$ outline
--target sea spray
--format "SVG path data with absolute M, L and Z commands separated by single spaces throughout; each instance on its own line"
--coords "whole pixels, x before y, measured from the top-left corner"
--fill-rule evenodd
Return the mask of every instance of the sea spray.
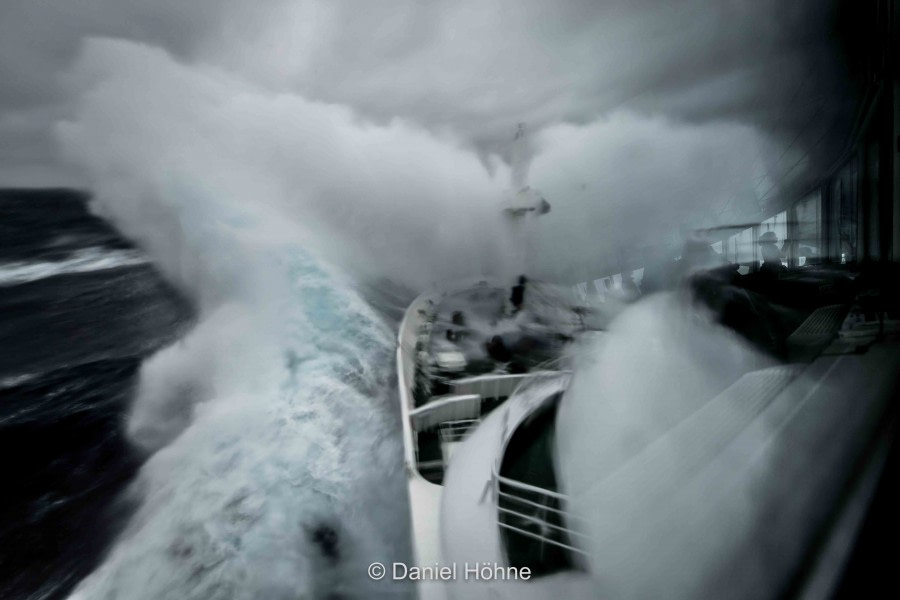
M 86 92 L 80 118 L 60 127 L 62 144 L 94 177 L 95 207 L 148 249 L 169 278 L 195 299 L 200 311 L 198 326 L 183 339 L 145 363 L 127 427 L 133 441 L 150 455 L 129 492 L 137 504 L 135 515 L 101 567 L 78 586 L 74 598 L 183 599 L 236 598 L 371 597 L 365 566 L 373 560 L 407 560 L 409 536 L 393 370 L 393 331 L 362 299 L 350 279 L 324 259 L 313 224 L 300 222 L 283 194 L 283 182 L 273 181 L 263 165 L 237 164 L 199 131 L 191 135 L 176 118 L 160 134 L 147 125 L 162 115 L 137 111 L 128 114 L 134 135 L 123 138 L 121 129 L 101 126 L 105 114 L 131 110 L 116 81 L 117 73 L 132 85 L 131 75 L 113 69 L 99 86 Z M 199 92 L 212 113 L 221 101 Z M 196 166 L 183 162 L 186 156 L 196 157 Z
M 131 491 L 141 502 L 136 514 L 102 567 L 79 586 L 76 598 L 298 598 L 338 593 L 365 596 L 365 564 L 378 557 L 404 558 L 408 533 L 405 525 L 404 492 L 389 366 L 393 348 L 391 332 L 350 288 L 299 247 L 286 246 L 270 250 L 268 265 L 283 276 L 287 296 L 280 299 L 283 320 L 277 329 L 255 316 L 250 305 L 227 304 L 202 321 L 186 340 L 162 352 L 146 365 L 129 426 L 132 435 L 148 449 L 161 448 L 147 461 Z M 314 538 L 323 525 L 335 533 L 330 554 Z

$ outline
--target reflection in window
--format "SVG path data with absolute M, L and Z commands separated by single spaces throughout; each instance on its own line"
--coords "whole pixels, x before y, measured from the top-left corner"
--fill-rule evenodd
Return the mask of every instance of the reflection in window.
M 867 225 L 865 238 L 866 256 L 870 259 L 879 259 L 880 253 L 879 235 L 881 218 L 879 202 L 879 179 L 880 175 L 879 156 L 879 147 L 877 139 L 872 139 L 866 150 L 866 171 L 865 176 L 868 182 L 865 188 L 865 208 L 867 216 L 865 221 Z
M 724 254 L 727 260 L 733 263 L 737 263 L 737 252 L 736 248 L 737 246 L 736 241 L 738 236 L 735 234 L 724 240 Z
M 754 261 L 753 236 L 753 228 L 748 228 L 738 233 L 737 233 L 724 240 L 724 249 L 723 256 L 729 261 L 733 263 L 737 263 L 741 265 L 738 270 L 742 274 L 747 274 L 750 270 L 750 264 Z
M 753 245 L 754 241 L 753 236 L 753 228 L 747 228 L 735 236 L 736 238 L 736 250 L 735 255 L 737 259 L 736 262 L 744 264 L 751 263 L 754 259 L 754 250 Z
M 781 264 L 788 267 L 788 260 L 789 248 L 786 243 L 787 237 L 787 212 L 784 211 L 764 221 L 760 224 L 759 235 L 759 241 L 768 240 L 773 239 L 776 248 L 782 252 Z M 759 265 L 763 264 L 762 248 L 758 244 L 756 256 Z
M 605 302 L 610 293 L 613 291 L 613 282 L 611 277 L 605 277 L 593 281 L 594 288 L 598 297 L 601 302 Z
M 838 237 L 839 241 L 838 256 L 842 264 L 855 261 L 856 257 L 857 237 L 857 203 L 856 199 L 857 179 L 856 161 L 852 160 L 842 171 L 835 194 L 839 212 L 838 221 Z
M 640 289 L 643 282 L 644 267 L 633 271 L 632 276 L 634 282 L 638 289 Z
M 821 218 L 820 211 L 821 205 L 819 191 L 809 197 L 797 203 L 794 208 L 796 224 L 795 254 L 798 266 L 818 263 L 820 259 L 820 234 Z

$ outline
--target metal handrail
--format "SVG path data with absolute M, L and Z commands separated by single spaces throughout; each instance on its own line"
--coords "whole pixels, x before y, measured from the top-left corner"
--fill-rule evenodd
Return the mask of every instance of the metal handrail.
M 503 515 L 510 515 L 533 523 L 543 529 L 549 529 L 558 532 L 558 536 L 562 535 L 590 539 L 587 535 L 569 527 L 565 524 L 577 520 L 585 521 L 583 516 L 549 505 L 551 501 L 563 506 L 570 498 L 564 494 L 500 476 L 496 471 L 496 464 L 492 474 L 495 505 L 498 512 L 497 523 L 499 527 L 521 534 L 584 556 L 590 556 L 586 551 L 549 536 L 528 531 L 504 521 Z M 501 498 L 529 506 L 545 513 L 549 512 L 557 515 L 562 524 L 558 525 L 550 522 L 539 514 L 526 514 L 509 507 L 500 505 Z M 547 504 L 515 494 L 516 491 L 528 493 L 546 499 Z M 500 486 L 506 486 L 508 491 L 504 491 Z
M 463 419 L 451 421 L 447 421 L 440 423 L 439 427 L 444 429 L 455 430 L 463 429 L 464 430 L 470 428 L 474 424 L 480 422 L 480 418 L 473 418 L 469 419 Z
M 409 412 L 410 423 L 415 431 L 420 431 L 435 428 L 446 422 L 455 422 L 467 419 L 480 419 L 482 401 L 481 397 L 476 394 L 444 396 L 437 400 L 432 400 L 426 404 Z
M 504 398 L 512 395 L 521 383 L 533 377 L 534 373 L 512 374 L 502 373 L 504 374 L 489 374 L 463 378 L 449 381 L 449 385 L 455 394 L 478 394 L 483 398 Z
M 470 419 L 463 419 L 451 421 L 447 421 L 440 423 L 440 427 L 451 429 L 465 429 L 469 428 L 473 424 L 479 422 L 479 419 L 475 418 Z
M 545 505 L 505 492 L 498 490 L 498 496 L 502 496 L 521 503 L 527 504 L 536 508 L 552 511 L 567 518 L 585 520 L 585 517 L 560 509 L 555 508 Z
M 589 556 L 588 552 L 569 543 L 570 538 L 589 539 L 586 534 L 574 530 L 567 524 L 577 521 L 585 521 L 584 517 L 570 512 L 564 508 L 569 502 L 569 496 L 560 492 L 543 488 L 517 480 L 507 478 L 500 475 L 500 457 L 505 454 L 507 443 L 523 419 L 545 401 L 541 401 L 529 407 L 511 423 L 505 422 L 502 435 L 502 449 L 492 466 L 490 487 L 497 512 L 497 525 L 501 528 L 563 549 L 578 555 Z M 566 371 L 558 372 L 547 371 L 532 374 L 532 377 L 520 383 L 516 392 L 520 393 L 526 388 L 567 375 Z M 528 531 L 505 521 L 509 518 L 522 519 L 539 527 L 551 535 Z M 533 509 L 536 514 L 526 514 L 523 510 Z M 503 414 L 508 421 L 509 411 Z
M 464 440 L 472 429 L 480 423 L 480 419 L 462 419 L 464 420 L 448 421 L 438 424 L 440 438 L 446 442 L 454 442 Z
M 568 501 L 569 497 L 564 494 L 518 481 L 503 477 L 496 473 L 496 468 L 493 475 L 498 487 L 501 483 L 512 487 L 522 489 L 527 491 L 552 497 L 559 500 Z
M 536 539 L 546 543 L 560 547 L 570 551 L 578 553 L 587 556 L 587 552 L 574 547 L 545 537 L 498 521 L 498 525 L 503 528 L 514 531 L 522 535 Z
M 505 513 L 510 514 L 525 520 L 530 521 L 542 527 L 548 527 L 562 532 L 571 535 L 587 538 L 586 534 L 561 526 L 546 522 L 536 516 L 518 512 L 514 510 L 498 506 L 498 510 Z

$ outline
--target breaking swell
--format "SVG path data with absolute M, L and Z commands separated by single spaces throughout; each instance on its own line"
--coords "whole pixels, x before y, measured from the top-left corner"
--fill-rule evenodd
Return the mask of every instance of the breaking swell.
M 408 535 L 392 369 L 393 335 L 390 327 L 362 299 L 351 284 L 297 244 L 280 242 L 241 252 L 264 265 L 266 288 L 208 305 L 199 324 L 184 339 L 149 359 L 142 368 L 140 386 L 128 423 L 129 437 L 151 455 L 128 492 L 140 506 L 101 567 L 79 585 L 73 598 L 223 599 L 364 598 L 377 595 L 365 573 L 370 561 L 402 560 L 408 553 Z M 266 308 L 254 303 L 253 297 L 266 294 Z M 219 267 L 253 268 L 224 261 Z M 399 588 L 391 596 L 404 596 Z

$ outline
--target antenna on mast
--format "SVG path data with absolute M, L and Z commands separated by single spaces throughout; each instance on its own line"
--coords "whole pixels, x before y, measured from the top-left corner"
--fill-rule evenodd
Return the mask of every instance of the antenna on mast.
M 520 275 L 531 270 L 536 261 L 537 247 L 536 217 L 546 214 L 550 211 L 550 203 L 536 190 L 527 185 L 528 172 L 531 158 L 525 123 L 519 123 L 513 141 L 511 156 L 511 187 L 502 210 L 507 217 L 507 231 L 510 253 L 507 259 L 507 268 L 511 271 L 509 275 Z
M 527 136 L 526 123 L 522 122 L 518 123 L 513 142 L 511 156 L 511 194 L 503 209 L 506 214 L 512 217 L 523 217 L 528 214 L 533 214 L 537 216 L 545 214 L 550 211 L 550 204 L 537 190 L 533 190 L 527 183 L 528 173 L 531 159 Z

